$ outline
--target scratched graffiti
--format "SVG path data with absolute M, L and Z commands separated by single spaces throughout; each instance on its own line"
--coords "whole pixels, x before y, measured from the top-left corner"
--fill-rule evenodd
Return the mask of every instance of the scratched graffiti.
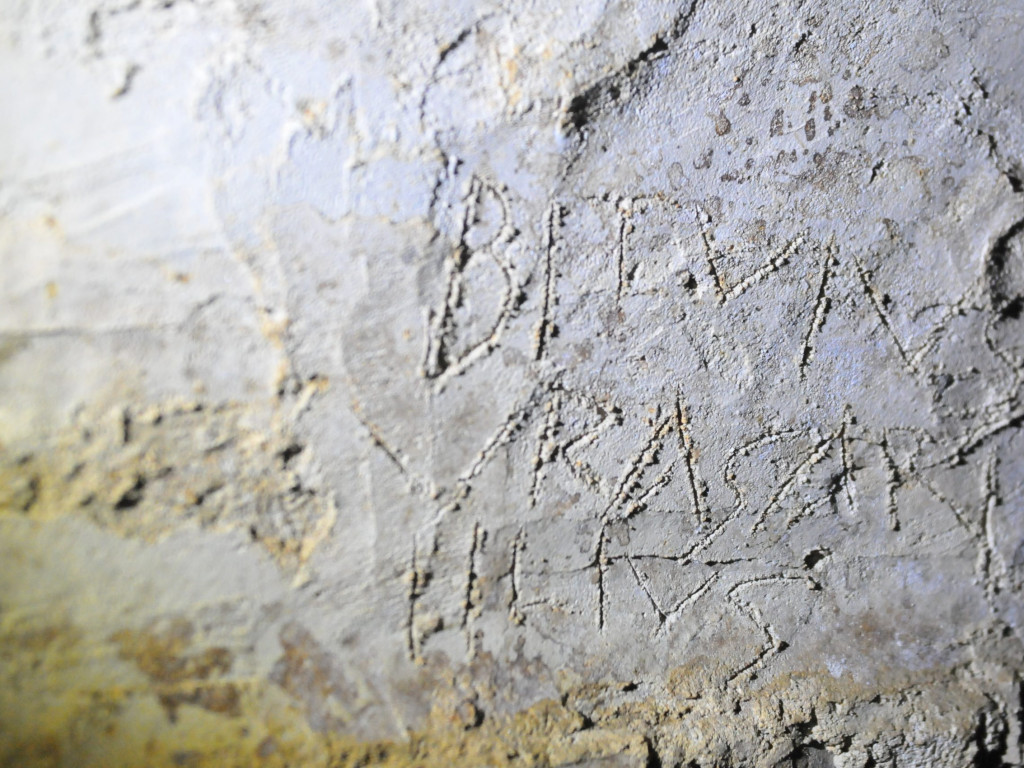
M 643 626 L 651 637 L 692 637 L 694 620 L 720 613 L 744 641 L 723 676 L 737 686 L 792 643 L 816 600 L 833 587 L 823 563 L 881 535 L 896 553 L 910 554 L 906 535 L 920 536 L 918 512 L 924 507 L 943 538 L 973 549 L 974 574 L 991 615 L 1019 578 L 996 545 L 992 522 L 999 513 L 999 437 L 1020 420 L 1020 366 L 1013 351 L 996 340 L 981 278 L 911 332 L 870 265 L 874 256 L 830 231 L 817 238 L 805 229 L 734 242 L 717 233 L 716 217 L 702 206 L 663 197 L 554 199 L 536 228 L 535 263 L 521 283 L 502 270 L 505 288 L 492 294 L 494 320 L 487 340 L 470 342 L 447 363 L 459 313 L 487 313 L 459 287 L 465 267 L 491 252 L 498 235 L 470 247 L 465 234 L 478 227 L 476 207 L 484 194 L 501 201 L 497 186 L 474 178 L 468 185 L 456 255 L 445 257 L 443 305 L 426 313 L 426 362 L 418 373 L 427 382 L 457 378 L 504 348 L 501 333 L 519 315 L 524 332 L 511 338 L 540 371 L 448 485 L 424 476 L 415 482 L 419 509 L 404 577 L 408 604 L 405 630 L 409 659 L 421 662 L 434 649 L 472 659 L 487 643 L 487 632 L 613 636 L 625 625 Z M 941 433 L 914 411 L 889 413 L 861 402 L 839 402 L 830 417 L 779 418 L 752 431 L 741 414 L 725 413 L 707 398 L 716 355 L 735 342 L 729 323 L 761 323 L 756 340 L 778 354 L 776 374 L 797 393 L 806 392 L 821 357 L 835 350 L 833 332 L 892 361 L 884 374 L 917 392 L 930 392 L 930 408 L 951 415 L 945 392 L 983 366 L 1001 371 L 1000 388 L 983 407 L 957 411 L 957 433 Z M 688 369 L 648 398 L 622 380 L 590 375 L 598 346 L 624 344 L 614 330 L 577 341 L 576 325 L 613 327 L 667 306 L 677 313 L 670 349 Z M 936 376 L 934 363 L 953 333 L 971 350 L 961 372 Z M 368 435 L 403 471 L 403 449 L 367 424 Z M 526 227 L 510 221 L 506 203 L 498 219 L 508 238 L 523 238 Z M 781 597 L 804 606 L 804 616 L 773 616 Z M 742 425 L 723 441 L 722 418 Z M 619 349 L 645 344 L 641 329 Z M 853 316 L 861 318 L 853 329 L 840 326 Z M 527 295 L 513 303 L 508 296 L 520 289 Z
M 262 691 L 318 734 L 404 739 L 417 761 L 582 764 L 606 747 L 653 765 L 802 764 L 846 754 L 844 765 L 1020 763 L 1024 569 L 1024 206 L 1019 66 L 1020 10 L 1012 4 L 726 3 L 386 4 L 101 3 L 85 11 L 61 0 L 41 16 L 30 1 L 11 11 L 8 79 L 17 115 L 0 195 L 5 283 L 0 310 L 0 522 L 4 527 L 3 634 L 13 670 L 1 708 L 12 725 L 76 757 L 93 733 L 150 734 L 146 707 L 124 706 L 127 696 L 154 697 L 174 729 L 207 717 L 262 719 Z M 315 764 L 251 728 L 245 757 Z M 454 728 L 453 752 L 432 751 L 419 728 Z M 544 736 L 543 750 L 509 736 L 505 716 Z M 162 737 L 177 763 L 193 760 L 180 729 Z M 328 762 L 388 760 L 340 747 Z M 462 748 L 471 732 L 496 750 L 483 757 Z M 72 707 L 56 718 L 47 697 Z

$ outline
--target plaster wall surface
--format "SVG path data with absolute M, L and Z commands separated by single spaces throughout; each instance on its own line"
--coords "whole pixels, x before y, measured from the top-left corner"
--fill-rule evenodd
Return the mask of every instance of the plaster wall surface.
M 253 765 L 1019 766 L 1024 764 L 1024 6 L 1020 3 L 581 0 L 577 2 L 241 0 L 5 0 L 0 6 L 0 765 L 22 766 Z

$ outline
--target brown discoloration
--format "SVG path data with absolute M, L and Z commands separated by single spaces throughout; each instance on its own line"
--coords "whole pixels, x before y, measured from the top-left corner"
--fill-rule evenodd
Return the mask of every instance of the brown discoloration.
M 176 618 L 162 625 L 154 625 L 142 630 L 120 630 L 109 637 L 118 647 L 118 657 L 132 662 L 149 678 L 159 701 L 171 722 L 177 721 L 179 707 L 184 704 L 194 705 L 213 713 L 236 717 L 241 714 L 239 689 L 232 682 L 210 681 L 230 673 L 234 655 L 224 647 L 212 647 L 191 653 L 187 652 L 193 643 L 195 631 L 191 622 L 181 618 Z
M 783 760 L 810 730 L 835 754 L 847 749 L 839 735 L 830 738 L 837 711 L 859 710 L 864 726 L 864 738 L 869 741 L 899 733 L 915 716 L 909 711 L 889 715 L 886 702 L 910 688 L 959 734 L 968 752 L 977 710 L 985 705 L 985 696 L 966 687 L 950 700 L 943 688 L 941 671 L 915 676 L 893 670 L 892 684 L 881 687 L 859 685 L 847 677 L 836 679 L 826 672 L 783 675 L 756 689 L 746 692 L 723 684 L 713 660 L 669 671 L 675 687 L 656 694 L 641 694 L 635 683 L 580 684 L 566 689 L 560 700 L 546 699 L 514 715 L 488 717 L 471 730 L 449 719 L 443 709 L 435 709 L 424 729 L 411 735 L 408 742 L 355 743 L 346 739 L 332 741 L 331 753 L 341 766 L 374 765 L 397 767 L 425 764 L 520 766 L 563 766 L 615 757 L 622 764 L 644 766 L 656 759 L 663 764 L 732 765 L 736 753 L 758 755 L 758 765 Z
M 19 626 L 17 622 L 0 622 L 0 667 L 4 667 L 10 679 L 23 674 L 31 675 L 61 664 L 77 663 L 81 651 L 79 645 L 83 639 L 80 629 L 65 621 L 39 626 Z
M 708 169 L 712 166 L 713 149 L 708 149 L 702 154 L 700 158 L 693 161 L 693 165 L 696 170 L 703 170 Z
M 54 709 L 44 719 L 52 725 L 14 744 L 0 744 L 0 765 L 67 766 L 74 749 L 70 722 L 95 722 L 116 751 L 103 753 L 119 765 L 270 766 L 387 766 L 397 768 L 428 765 L 566 766 L 611 759 L 622 765 L 673 764 L 732 765 L 735 754 L 755 755 L 756 764 L 775 764 L 808 738 L 836 754 L 867 744 L 897 739 L 922 715 L 948 731 L 969 760 L 980 711 L 997 718 L 987 694 L 966 678 L 951 689 L 946 667 L 920 671 L 881 668 L 873 685 L 817 669 L 771 675 L 739 685 L 729 681 L 729 667 L 707 656 L 668 670 L 663 680 L 585 682 L 573 674 L 562 675 L 558 697 L 542 699 L 521 710 L 505 713 L 498 702 L 504 693 L 494 683 L 498 661 L 484 653 L 467 669 L 431 664 L 420 681 L 421 693 L 435 702 L 425 720 L 401 740 L 362 740 L 351 735 L 352 725 L 338 706 L 355 711 L 356 690 L 333 658 L 305 627 L 286 624 L 279 637 L 284 652 L 267 678 L 255 677 L 242 684 L 223 679 L 232 666 L 231 654 L 221 647 L 201 648 L 199 632 L 191 622 L 180 617 L 112 634 L 120 662 L 128 662 L 144 674 L 149 684 L 136 690 L 90 687 L 82 682 L 83 658 L 67 656 L 46 683 L 52 691 L 68 691 L 66 715 Z M 81 634 L 62 625 L 19 633 L 20 645 L 4 643 L 5 657 L 71 652 L 60 640 Z M 149 721 L 154 712 L 139 703 L 153 694 L 166 717 L 161 725 Z M 861 731 L 852 745 L 841 722 L 855 712 Z M 156 734 L 146 742 L 134 742 L 121 736 L 141 730 Z M 861 618 L 863 632 L 875 632 L 867 616 Z M 93 760 L 73 764 L 99 765 Z
M 704 692 L 712 689 L 717 679 L 724 678 L 727 674 L 728 670 L 705 656 L 701 656 L 686 664 L 670 670 L 666 678 L 666 689 L 671 695 L 680 699 L 698 699 L 704 696 Z
M 731 132 L 732 126 L 730 121 L 723 111 L 720 111 L 718 115 L 714 118 L 716 136 L 724 136 Z
M 224 647 L 208 648 L 197 654 L 185 655 L 185 651 L 191 646 L 194 635 L 193 625 L 185 619 L 176 618 L 164 627 L 151 627 L 141 631 L 123 630 L 114 633 L 110 639 L 118 645 L 120 658 L 133 661 L 154 683 L 175 683 L 190 679 L 206 680 L 213 676 L 225 674 L 230 671 L 233 659 L 232 654 Z
M 52 735 L 47 735 L 41 738 L 30 740 L 20 740 L 6 750 L 2 750 L 3 746 L 0 742 L 0 765 L 22 768 L 57 768 L 64 764 L 63 755 L 58 738 Z
M 247 530 L 287 569 L 300 568 L 327 533 L 336 516 L 333 500 L 316 485 L 307 449 L 281 430 L 262 430 L 248 422 L 252 415 L 240 405 L 193 403 L 164 403 L 130 413 L 120 409 L 86 414 L 53 438 L 47 450 L 24 455 L 0 449 L 0 513 L 28 514 L 33 519 L 47 520 L 66 515 L 82 515 L 123 535 L 154 540 L 184 525 Z
M 881 117 L 875 95 L 856 84 L 850 90 L 847 101 L 843 106 L 843 113 L 848 117 L 854 119 L 867 119 L 873 117 Z
M 281 631 L 279 640 L 284 650 L 283 654 L 272 669 L 269 678 L 304 706 L 311 727 L 318 732 L 337 731 L 350 722 L 360 706 L 359 690 L 345 676 L 333 658 L 307 629 L 297 624 L 288 624 Z
M 238 687 L 231 683 L 214 683 L 212 684 L 202 684 L 190 689 L 163 692 L 158 694 L 158 700 L 167 713 L 171 722 L 176 722 L 178 718 L 178 708 L 185 703 L 196 706 L 213 713 L 235 717 L 239 717 L 241 713 L 240 702 L 240 693 Z

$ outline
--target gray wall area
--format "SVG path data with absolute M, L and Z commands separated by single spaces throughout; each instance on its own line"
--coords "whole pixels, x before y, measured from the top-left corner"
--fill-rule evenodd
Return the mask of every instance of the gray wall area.
M 1024 766 L 1024 3 L 978 2 L 531 0 L 0 0 L 0 765 L 33 768 L 124 766 L 531 766 L 951 768 Z

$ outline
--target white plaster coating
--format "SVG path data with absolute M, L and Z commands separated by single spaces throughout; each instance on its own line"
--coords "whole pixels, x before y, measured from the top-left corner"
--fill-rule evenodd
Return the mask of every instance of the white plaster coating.
M 0 272 L 0 501 L 1 625 L 9 637 L 60 614 L 102 647 L 104 628 L 140 627 L 161 617 L 209 615 L 212 635 L 234 632 L 235 674 L 274 681 L 290 626 L 312 634 L 358 695 L 334 709 L 298 696 L 313 729 L 395 740 L 424 725 L 434 695 L 422 674 L 466 673 L 486 715 L 519 712 L 572 686 L 625 680 L 637 696 L 664 702 L 671 670 L 702 665 L 708 714 L 738 712 L 776 681 L 819 673 L 865 690 L 904 689 L 795 720 L 778 714 L 789 748 L 725 739 L 673 751 L 667 730 L 646 738 L 660 764 L 857 765 L 1020 765 L 1024 675 L 1024 448 L 1021 444 L 1024 274 L 1024 8 L 1010 0 L 982 4 L 822 2 L 347 3 L 138 0 L 92 3 L 21 1 L 0 7 Z M 0 739 L 12 751 L 30 719 L 48 717 L 43 688 L 0 699 L 0 712 L 25 708 Z M 863 739 L 870 718 L 893 719 L 892 732 Z M 929 679 L 928 706 L 908 694 Z

